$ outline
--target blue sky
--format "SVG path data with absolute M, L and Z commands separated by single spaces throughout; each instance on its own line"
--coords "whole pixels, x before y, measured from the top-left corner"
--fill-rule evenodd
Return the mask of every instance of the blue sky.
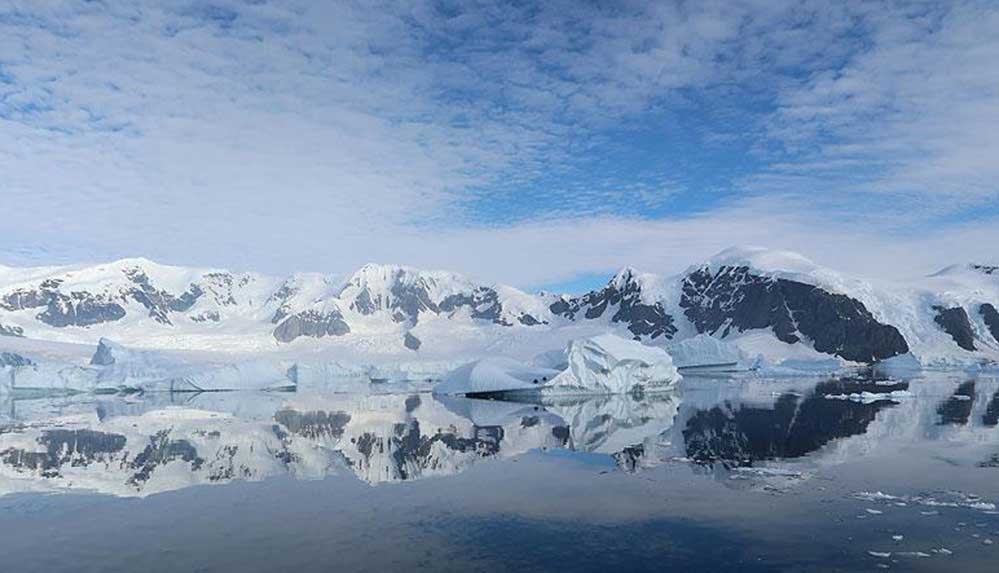
M 296 270 L 347 272 L 370 260 L 449 269 L 524 287 L 577 290 L 601 282 L 624 264 L 655 272 L 674 272 L 735 243 L 797 250 L 828 265 L 859 273 L 895 277 L 926 273 L 958 260 L 996 261 L 999 165 L 999 8 L 994 1 L 917 2 L 745 0 L 689 2 L 462 2 L 161 1 L 0 0 L 0 198 L 7 214 L 0 218 L 0 265 L 54 264 L 142 256 L 173 264 L 220 266 L 280 273 Z

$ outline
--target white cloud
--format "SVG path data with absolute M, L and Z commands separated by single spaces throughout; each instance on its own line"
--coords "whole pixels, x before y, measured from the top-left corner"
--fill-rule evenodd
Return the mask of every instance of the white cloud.
M 999 7 L 995 3 L 970 1 L 938 4 L 901 4 L 899 9 L 867 9 L 860 13 L 870 46 L 851 55 L 843 66 L 812 71 L 802 82 L 793 82 L 779 94 L 779 109 L 771 118 L 771 135 L 793 150 L 801 150 L 804 158 L 793 163 L 776 166 L 778 172 L 808 173 L 814 181 L 829 179 L 846 192 L 910 194 L 924 197 L 943 197 L 948 204 L 958 200 L 962 204 L 999 198 L 999 133 L 992 126 L 999 124 L 999 68 L 994 64 L 999 56 Z M 928 207 L 939 210 L 947 203 L 933 202 Z
M 0 261 L 17 264 L 141 255 L 176 263 L 224 265 L 278 272 L 300 269 L 343 271 L 370 259 L 465 270 L 488 279 L 533 284 L 629 265 L 671 270 L 733 243 L 749 242 L 796 249 L 847 268 L 896 274 L 943 263 L 955 244 L 966 248 L 957 258 L 985 256 L 983 239 L 961 244 L 954 238 L 992 237 L 988 225 L 952 222 L 948 228 L 929 229 L 926 221 L 942 209 L 971 208 L 996 198 L 999 67 L 999 14 L 994 4 L 965 2 L 930 5 L 854 2 L 770 1 L 590 4 L 558 1 L 510 6 L 474 2 L 436 3 L 270 2 L 103 2 L 9 0 L 0 11 L 0 199 L 7 215 L 0 217 Z M 705 154 L 737 141 L 754 144 L 760 168 L 740 182 L 745 192 L 711 210 L 657 221 L 613 215 L 613 205 L 630 201 L 659 208 L 674 195 L 697 193 L 668 172 L 640 185 L 621 175 L 582 189 L 576 185 L 535 191 L 546 200 L 535 220 L 473 224 L 467 208 L 496 181 L 528 186 L 541 175 L 567 169 L 610 127 L 626 132 L 655 111 L 700 98 L 713 101 L 731 125 L 705 125 Z M 927 261 L 905 254 L 917 246 Z

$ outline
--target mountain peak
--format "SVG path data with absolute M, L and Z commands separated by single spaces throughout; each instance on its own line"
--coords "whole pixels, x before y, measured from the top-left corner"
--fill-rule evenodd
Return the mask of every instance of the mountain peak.
M 610 284 L 614 286 L 619 287 L 626 285 L 629 283 L 634 282 L 640 273 L 632 266 L 625 266 L 618 271 L 611 280 Z

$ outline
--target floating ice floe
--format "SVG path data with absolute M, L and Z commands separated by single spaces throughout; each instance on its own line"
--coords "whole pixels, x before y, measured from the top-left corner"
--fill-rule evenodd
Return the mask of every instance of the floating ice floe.
M 693 337 L 673 343 L 666 348 L 672 359 L 675 366 L 680 370 L 701 371 L 724 371 L 747 370 L 752 364 L 752 360 L 736 345 L 705 334 L 700 334 Z
M 154 351 L 132 350 L 107 339 L 102 339 L 88 365 L 82 365 L 50 359 L 27 360 L 0 367 L 0 392 L 37 395 L 150 391 L 197 392 L 232 390 L 268 390 L 295 387 L 295 382 L 288 377 L 287 368 L 277 361 L 260 360 L 219 363 L 190 362 L 179 357 Z
M 824 396 L 824 398 L 834 400 L 848 400 L 867 403 L 885 400 L 896 400 L 910 398 L 913 396 L 912 392 L 905 390 L 896 390 L 894 391 L 879 393 L 865 391 L 860 393 L 838 394 L 829 394 Z
M 941 493 L 936 497 L 920 495 L 912 496 L 897 496 L 879 491 L 875 492 L 860 492 L 853 494 L 853 498 L 864 501 L 873 502 L 902 502 L 929 507 L 963 508 L 975 510 L 987 513 L 996 510 L 996 504 L 985 500 L 974 494 L 969 494 L 956 491 Z M 925 516 L 938 515 L 937 511 L 925 511 L 920 513 Z
M 651 347 L 613 335 L 604 335 L 571 341 L 565 353 L 567 367 L 561 371 L 547 367 L 530 365 L 509 358 L 491 357 L 475 361 L 452 371 L 434 391 L 439 394 L 471 394 L 513 392 L 537 392 L 548 395 L 601 394 L 620 394 L 639 391 L 651 392 L 675 389 L 680 376 L 669 355 L 661 348 Z

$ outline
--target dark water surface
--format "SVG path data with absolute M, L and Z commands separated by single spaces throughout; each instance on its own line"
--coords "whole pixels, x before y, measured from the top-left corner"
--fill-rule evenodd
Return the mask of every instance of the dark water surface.
M 995 377 L 934 374 L 901 381 L 858 378 L 783 380 L 688 378 L 676 393 L 517 403 L 449 398 L 402 390 L 377 395 L 244 393 L 8 400 L 0 420 L 0 549 L 5 571 L 341 571 L 364 570 L 495 571 L 734 571 L 999 570 L 999 381 Z

